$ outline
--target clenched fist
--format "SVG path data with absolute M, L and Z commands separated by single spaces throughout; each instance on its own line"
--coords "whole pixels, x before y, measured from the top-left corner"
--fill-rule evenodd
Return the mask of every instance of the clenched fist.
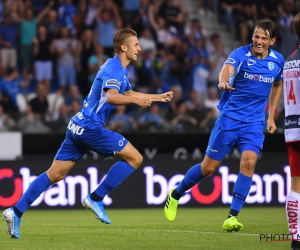
M 173 92 L 171 91 L 167 92 L 166 92 L 160 95 L 160 102 L 170 102 L 172 100 L 173 96 Z

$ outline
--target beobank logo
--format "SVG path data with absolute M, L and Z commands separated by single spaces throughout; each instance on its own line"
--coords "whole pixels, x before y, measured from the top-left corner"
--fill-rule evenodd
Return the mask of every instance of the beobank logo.
M 249 194 L 246 200 L 246 203 L 251 204 L 257 203 L 258 204 L 268 204 L 276 199 L 272 193 L 277 193 L 277 202 L 280 203 L 285 203 L 286 199 L 286 193 L 288 192 L 290 185 L 290 166 L 284 166 L 284 176 L 277 173 L 260 175 L 256 174 L 253 175 L 252 184 Z M 238 176 L 235 174 L 229 173 L 229 168 L 226 166 L 221 166 L 218 170 L 219 173 L 215 175 L 211 178 L 213 188 L 210 194 L 203 194 L 199 188 L 199 184 L 197 184 L 182 196 L 178 204 L 187 204 L 192 198 L 201 204 L 212 204 L 220 199 L 223 204 L 231 204 L 232 200 L 230 185 L 235 183 Z M 179 174 L 175 175 L 168 180 L 164 176 L 154 173 L 153 167 L 149 166 L 144 168 L 144 172 L 146 175 L 146 200 L 148 205 L 156 205 L 163 204 L 167 197 L 169 190 L 177 185 L 183 179 L 184 175 Z M 154 185 L 159 185 L 160 194 L 154 193 Z
M 85 173 L 77 174 L 73 176 L 69 175 L 64 179 L 53 185 L 41 195 L 31 206 L 36 206 L 42 203 L 49 207 L 58 206 L 65 206 L 72 207 L 80 204 L 84 197 L 89 193 L 93 192 L 96 188 L 106 176 L 100 176 L 97 167 L 91 166 L 85 169 Z M 232 200 L 232 188 L 237 178 L 237 174 L 231 173 L 229 166 L 221 166 L 214 175 L 209 176 L 206 181 L 212 181 L 209 189 L 203 190 L 198 184 L 185 193 L 180 200 L 179 204 L 186 204 L 192 201 L 205 205 L 220 204 L 230 204 Z M 261 174 L 254 174 L 250 191 L 246 201 L 249 204 L 263 204 L 276 203 L 280 204 L 285 203 L 290 185 L 290 170 L 289 166 L 285 166 L 282 171 L 277 171 L 283 173 Z M 175 174 L 167 178 L 166 174 L 154 173 L 155 167 L 146 165 L 143 169 L 134 174 L 144 176 L 142 177 L 138 176 L 139 182 L 135 182 L 136 189 L 130 189 L 131 195 L 135 196 L 134 192 L 141 192 L 143 189 L 145 199 L 139 203 L 151 206 L 161 205 L 165 203 L 170 189 L 176 186 L 183 178 L 185 174 Z M 29 167 L 21 167 L 18 171 L 8 168 L 0 169 L 0 185 L 5 186 L 8 182 L 9 189 L 0 189 L 0 207 L 9 207 L 15 205 L 22 195 L 27 189 L 36 176 L 31 174 Z M 104 205 L 109 206 L 113 204 L 113 199 L 107 195 L 104 200 Z
M 256 74 L 250 74 L 246 72 L 245 71 L 244 78 L 251 80 L 263 82 L 268 83 L 273 83 L 275 79 L 274 77 L 269 78 L 267 77 L 263 77 L 262 75 Z
M 43 202 L 50 207 L 55 206 L 73 206 L 77 202 L 81 202 L 87 195 L 89 193 L 93 192 L 96 188 L 106 176 L 105 174 L 99 181 L 98 176 L 98 169 L 95 167 L 88 167 L 87 170 L 88 177 L 81 175 L 72 176 L 68 176 L 64 179 L 53 185 L 47 190 L 42 194 L 39 197 L 31 206 L 37 206 Z M 14 177 L 14 173 L 12 169 L 6 168 L 0 170 L 0 182 L 7 178 L 8 178 L 12 181 L 14 186 L 12 194 L 8 197 L 4 197 L 0 191 L 0 207 L 9 207 L 15 205 L 22 195 L 27 189 L 29 187 L 30 183 L 34 181 L 37 176 L 31 175 L 30 173 L 30 169 L 26 167 L 22 167 L 19 171 L 21 177 Z M 105 205 L 109 205 L 112 203 L 112 199 L 107 195 L 103 201 Z M 76 195 L 77 187 L 79 187 L 80 192 L 80 196 Z

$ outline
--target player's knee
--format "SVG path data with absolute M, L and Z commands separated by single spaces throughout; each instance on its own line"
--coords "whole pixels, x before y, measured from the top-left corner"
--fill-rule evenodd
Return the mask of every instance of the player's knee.
M 65 178 L 66 174 L 61 173 L 59 172 L 47 171 L 47 174 L 51 183 L 53 184 L 56 183 Z
M 206 176 L 211 174 L 218 168 L 212 165 L 202 165 L 201 171 L 202 169 L 202 173 L 205 177 Z
M 133 167 L 136 169 L 142 164 L 143 160 L 143 156 L 140 154 L 136 154 L 128 163 Z
M 246 175 L 249 176 L 247 175 L 252 175 L 254 171 L 255 167 L 256 161 L 255 159 L 249 159 L 251 158 L 242 160 L 241 165 L 241 172 Z

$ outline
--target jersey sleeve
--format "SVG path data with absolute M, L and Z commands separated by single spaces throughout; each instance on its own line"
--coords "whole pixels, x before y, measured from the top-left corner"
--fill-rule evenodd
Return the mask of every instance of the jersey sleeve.
M 276 82 L 277 82 L 283 79 L 283 74 L 284 62 L 284 58 L 282 58 L 280 66 L 281 67 L 278 75 L 276 76 L 275 81 Z
M 113 68 L 109 68 L 111 69 L 106 69 L 103 73 L 102 79 L 103 83 L 103 88 L 106 89 L 110 88 L 114 89 L 118 89 L 116 90 L 120 91 L 121 85 L 121 79 L 119 79 L 118 74 L 115 72 L 113 75 Z
M 238 48 L 231 52 L 231 53 L 228 57 L 226 61 L 225 60 L 224 64 L 229 64 L 231 65 L 236 69 L 240 63 L 241 62 L 242 54 L 241 50 Z

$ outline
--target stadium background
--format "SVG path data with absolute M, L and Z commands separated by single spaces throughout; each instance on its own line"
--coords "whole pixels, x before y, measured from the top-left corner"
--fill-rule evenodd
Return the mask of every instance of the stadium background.
M 30 176 L 35 176 L 47 169 L 63 138 L 68 119 L 81 108 L 83 98 L 88 92 L 91 81 L 100 63 L 112 54 L 112 41 L 108 38 L 116 28 L 129 27 L 137 30 L 143 51 L 139 56 L 139 61 L 129 67 L 130 80 L 135 90 L 151 93 L 159 93 L 170 89 L 174 91 L 174 99 L 169 105 L 157 106 L 147 110 L 129 106 L 127 110 L 120 108 L 110 116 L 106 127 L 124 134 L 144 155 L 145 161 L 138 171 L 118 189 L 113 192 L 107 205 L 113 207 L 161 207 L 166 197 L 166 190 L 176 183 L 190 166 L 203 158 L 210 130 L 218 114 L 215 107 L 222 93 L 216 89 L 216 76 L 229 52 L 237 47 L 251 42 L 251 30 L 257 18 L 270 18 L 279 23 L 280 31 L 274 48 L 285 55 L 299 44 L 291 27 L 294 14 L 300 10 L 299 1 L 219 1 L 209 0 L 163 1 L 137 0 L 45 1 L 26 0 L 22 1 L 1 1 L 0 6 L 0 52 L 0 88 L 1 92 L 0 119 L 1 152 L 0 169 L 0 208 L 10 206 L 16 201 L 31 180 Z M 287 161 L 283 136 L 284 120 L 283 104 L 281 100 L 276 116 L 278 129 L 275 135 L 266 137 L 263 153 L 257 165 L 256 178 L 248 204 L 270 206 L 283 205 L 289 183 Z M 101 179 L 113 160 L 105 160 L 90 153 L 71 171 L 69 180 L 51 190 L 47 196 L 50 203 L 43 200 L 38 208 L 78 207 L 85 192 L 89 192 Z M 238 154 L 235 150 L 223 163 L 224 168 L 208 178 L 200 188 L 194 190 L 186 196 L 186 207 L 228 206 L 227 198 L 221 195 L 226 192 L 230 195 L 235 175 L 238 171 Z M 60 45 L 65 41 L 74 45 L 72 51 L 65 52 L 69 58 L 70 68 L 76 72 L 73 83 L 70 78 L 65 87 L 62 80 L 66 75 L 60 74 L 61 60 Z M 52 63 L 50 79 L 38 80 L 39 61 Z M 39 51 L 43 40 L 43 31 L 38 31 L 42 25 L 48 33 L 45 47 L 48 52 Z M 11 140 L 10 133 L 18 133 L 16 141 Z M 218 190 L 221 182 L 229 190 Z M 63 37 L 62 29 L 67 29 L 67 37 Z M 130 193 L 132 197 L 124 198 L 124 193 Z M 91 180 L 91 170 L 95 179 Z M 32 18 L 28 13 L 32 10 Z

